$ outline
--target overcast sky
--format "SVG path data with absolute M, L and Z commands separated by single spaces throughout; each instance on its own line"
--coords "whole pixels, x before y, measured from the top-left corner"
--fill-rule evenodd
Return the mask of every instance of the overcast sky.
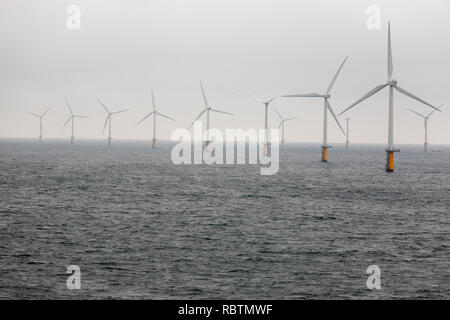
M 1 0 L 0 8 L 0 137 L 37 137 L 40 123 L 24 110 L 42 114 L 49 105 L 54 107 L 44 121 L 44 137 L 69 138 L 71 128 L 60 129 L 70 114 L 63 99 L 69 98 L 75 113 L 93 117 L 89 119 L 78 119 L 75 134 L 77 138 L 106 138 L 102 131 L 106 115 L 94 98 L 98 95 L 112 110 L 127 107 L 133 110 L 113 118 L 113 139 L 151 139 L 152 121 L 145 122 L 138 128 L 133 127 L 151 108 L 150 84 L 154 87 L 158 111 L 178 119 L 177 124 L 163 118 L 158 119 L 158 138 L 168 139 L 174 129 L 187 126 L 204 107 L 198 80 L 203 81 L 210 103 L 218 108 L 235 113 L 235 117 L 219 114 L 212 114 L 212 126 L 218 128 L 262 128 L 264 123 L 263 106 L 237 91 L 241 89 L 262 98 L 268 98 L 293 85 L 291 92 L 324 92 L 342 60 L 348 55 L 348 60 L 332 91 L 331 103 L 336 112 L 340 112 L 376 85 L 386 82 L 387 36 L 387 22 L 391 19 L 394 73 L 399 85 L 435 105 L 445 104 L 444 112 L 434 115 L 430 122 L 430 143 L 450 145 L 450 2 L 446 0 L 346 0 L 219 0 L 26 0 Z M 286 125 L 286 141 L 318 142 L 322 140 L 322 103 L 320 99 L 284 98 L 272 103 L 285 117 L 300 116 Z M 351 142 L 387 143 L 388 90 L 385 89 L 343 116 L 351 118 Z M 431 109 L 395 92 L 395 143 L 423 143 L 423 119 L 405 110 L 409 107 L 426 114 Z M 67 29 L 67 7 L 72 4 L 81 7 L 81 30 Z M 367 28 L 367 7 L 377 5 L 381 10 L 381 26 L 380 30 Z M 329 121 L 329 142 L 344 142 L 345 139 L 330 116 Z M 280 122 L 272 108 L 269 114 L 269 126 L 273 128 Z

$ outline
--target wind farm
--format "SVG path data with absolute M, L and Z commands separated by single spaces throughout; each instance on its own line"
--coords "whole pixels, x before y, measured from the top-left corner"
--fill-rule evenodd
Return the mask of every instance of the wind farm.
M 449 1 L 302 1 L 280 0 L 248 1 L 77 1 L 71 2 L 2 0 L 0 6 L 2 15 L 0 74 L 0 176 L 1 300 L 151 300 L 164 318 L 277 318 L 281 314 L 297 314 L 270 301 L 325 300 L 450 300 L 449 262 L 450 226 L 450 112 L 446 109 L 450 84 Z M 158 301 L 177 300 L 159 308 Z

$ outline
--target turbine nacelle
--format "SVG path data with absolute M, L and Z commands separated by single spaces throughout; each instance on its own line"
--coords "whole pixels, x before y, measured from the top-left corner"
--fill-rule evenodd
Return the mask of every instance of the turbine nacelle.
M 393 87 L 397 86 L 397 82 L 398 84 L 397 80 L 393 79 L 391 80 L 390 80 L 386 83 L 390 86 Z

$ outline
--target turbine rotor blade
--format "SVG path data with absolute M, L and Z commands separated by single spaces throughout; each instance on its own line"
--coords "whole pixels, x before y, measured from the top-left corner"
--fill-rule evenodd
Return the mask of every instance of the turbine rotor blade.
M 135 126 L 136 127 L 137 126 L 150 116 L 155 112 L 152 112 L 150 113 L 145 116 L 143 116 L 145 117 L 141 119 Z
M 208 103 L 204 89 L 201 81 L 198 82 L 200 82 L 201 92 L 202 90 L 202 95 L 204 100 L 205 106 L 208 106 Z
M 65 100 L 71 114 L 72 116 L 73 114 L 73 112 L 71 108 L 70 104 L 67 99 Z
M 85 119 L 91 118 L 87 116 L 77 115 L 73 115 L 73 117 L 80 118 L 87 118 Z
M 280 95 L 276 95 L 278 96 L 275 96 L 271 98 L 264 103 L 269 104 L 276 99 L 280 97 Z
M 53 107 L 49 107 L 41 116 L 42 117 L 44 117 L 52 108 Z
M 285 119 L 284 120 L 284 121 L 288 121 L 297 119 L 300 117 L 293 117 Z
M 173 121 L 176 122 L 176 120 L 166 115 L 159 113 L 161 112 L 156 112 L 157 114 L 168 119 Z
M 391 44 L 391 39 L 390 24 L 390 20 L 388 23 L 388 71 L 387 69 L 388 75 L 388 79 L 390 80 L 392 79 L 393 69 L 392 49 Z
M 235 114 L 223 111 L 216 109 L 211 108 L 210 110 L 214 112 L 225 114 L 232 115 L 233 115 Z
M 109 114 L 106 118 L 103 129 L 103 133 L 105 131 L 108 121 L 109 120 L 110 120 L 111 115 Z
M 63 126 L 62 128 L 66 128 L 65 127 L 69 122 L 72 118 L 74 116 L 70 116 Z
M 37 114 L 32 112 L 26 111 L 27 113 L 40 118 L 41 116 Z
M 109 115 L 110 113 L 110 111 L 109 110 L 102 101 L 98 98 L 95 99 L 99 102 L 99 103 L 104 109 Z
M 394 86 L 395 89 L 401 93 L 409 97 L 426 105 L 440 112 L 441 112 L 441 110 L 437 108 L 425 101 L 411 93 L 402 88 L 401 88 L 398 86 Z
M 248 96 L 257 101 L 263 103 L 265 103 L 265 101 L 254 96 L 239 89 L 236 89 L 243 94 Z
M 296 94 L 284 95 L 281 97 L 322 97 L 323 99 L 323 95 L 316 93 L 308 93 L 304 94 Z
M 438 110 L 432 110 L 427 116 L 428 119 L 433 113 L 437 111 Z M 441 105 L 437 108 L 442 109 L 443 105 Z
M 335 82 L 345 63 L 348 58 L 348 56 L 347 56 L 342 63 L 339 68 L 337 72 L 333 78 L 326 92 L 328 94 L 331 90 L 334 85 Z
M 423 115 L 418 112 L 415 111 L 411 109 L 406 109 L 409 111 L 425 119 L 427 118 L 427 117 Z M 435 110 L 431 111 L 433 112 L 437 111 Z
M 345 137 L 345 132 L 340 123 L 329 102 L 328 99 L 325 99 L 325 103 L 326 103 L 328 109 L 332 115 L 342 132 L 343 132 L 343 133 Z
M 153 107 L 153 111 L 155 111 L 156 106 L 155 105 L 155 101 L 153 89 L 151 86 L 152 103 Z
M 117 112 L 113 112 L 110 114 L 116 114 L 126 112 L 132 110 L 130 109 L 122 109 L 124 110 L 115 111 Z
M 278 128 L 279 129 L 282 127 L 284 120 L 281 120 L 279 125 Z
M 363 96 L 354 103 L 347 108 L 343 111 L 338 114 L 341 115 L 347 111 L 355 106 L 368 98 L 381 90 L 387 86 L 388 86 L 388 84 L 384 84 L 376 87 Z
M 276 113 L 280 119 L 280 120 L 284 120 L 283 119 L 281 115 L 275 107 L 274 109 Z
M 194 120 L 190 125 L 188 128 L 189 130 L 195 122 L 208 110 L 206 109 L 204 109 Z

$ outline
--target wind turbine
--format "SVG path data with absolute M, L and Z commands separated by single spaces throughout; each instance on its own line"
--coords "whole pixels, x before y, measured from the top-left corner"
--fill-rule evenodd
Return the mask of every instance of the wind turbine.
M 176 122 L 176 120 L 168 116 L 162 114 L 156 110 L 153 88 L 151 88 L 152 97 L 153 111 L 145 116 L 143 119 L 138 122 L 135 126 L 137 126 L 146 119 L 153 114 L 153 133 L 152 148 L 155 149 L 156 147 L 156 116 L 158 115 L 168 119 Z
M 394 89 L 403 94 L 436 110 L 441 111 L 432 105 L 411 93 L 402 88 L 397 85 L 397 81 L 393 77 L 393 65 L 391 41 L 390 22 L 388 24 L 388 49 L 387 74 L 388 78 L 387 82 L 376 87 L 363 96 L 339 114 L 340 115 L 344 113 L 376 93 L 388 86 L 389 86 L 389 111 L 388 134 L 388 144 L 386 150 L 387 155 L 386 160 L 386 172 L 394 172 L 394 152 L 399 152 L 399 150 L 394 148 L 394 142 L 393 144 L 394 136 L 394 124 L 393 120 L 394 114 L 393 115 L 394 105 Z
M 207 99 L 204 88 L 203 87 L 202 83 L 200 80 L 200 85 L 204 101 L 205 107 L 198 115 L 190 125 L 188 128 L 190 129 L 197 120 L 206 112 L 207 122 L 207 139 L 205 142 L 205 148 L 209 149 L 208 148 L 211 141 L 209 136 L 210 122 L 210 112 L 222 113 L 223 114 L 233 115 L 233 113 L 231 113 L 219 110 L 211 107 L 208 102 Z
M 348 151 L 349 147 L 349 142 L 350 144 L 349 137 L 349 124 L 350 118 L 346 118 L 345 121 L 346 119 L 346 148 Z
M 268 99 L 262 99 L 254 96 L 241 90 L 238 90 L 242 93 L 263 104 L 265 108 L 265 123 L 264 127 L 265 133 L 265 141 L 264 154 L 267 156 L 269 152 L 268 125 L 268 109 L 271 102 L 272 102 L 281 96 L 281 93 Z
M 284 146 L 285 127 L 285 123 L 288 121 L 296 119 L 298 119 L 298 117 L 284 118 L 281 115 L 275 107 L 274 109 L 280 119 L 280 123 L 278 129 L 280 129 L 281 127 L 282 132 L 282 136 L 281 145 Z
M 331 81 L 325 94 L 321 94 L 315 93 L 299 94 L 287 95 L 283 95 L 283 97 L 310 97 L 323 98 L 324 102 L 324 109 L 323 116 L 324 114 L 323 127 L 323 132 L 322 155 L 322 162 L 327 162 L 328 160 L 327 153 L 328 155 L 328 148 L 332 148 L 328 143 L 327 137 L 328 117 L 328 112 L 329 110 L 336 122 L 345 136 L 345 133 L 340 123 L 329 102 L 330 96 L 331 98 L 330 92 L 336 80 L 348 57 L 346 57 L 340 66 L 337 72 Z
M 423 118 L 424 120 L 425 137 L 424 148 L 424 152 L 427 152 L 428 150 L 428 121 L 430 117 L 436 110 L 431 111 L 428 115 L 422 115 L 422 114 L 411 109 L 407 109 L 410 111 Z M 443 106 L 441 105 L 439 108 L 440 108 Z
M 125 109 L 118 111 L 114 112 L 110 112 L 109 110 L 103 102 L 98 98 L 96 98 L 99 103 L 107 113 L 107 115 L 104 126 L 103 131 L 104 132 L 108 123 L 109 123 L 109 131 L 108 142 L 107 142 L 109 147 L 110 146 L 112 141 L 111 130 L 112 132 L 112 123 L 111 125 L 112 115 L 113 115 L 125 112 L 131 110 L 129 109 Z
M 64 123 L 63 128 L 71 121 L 72 128 L 71 131 L 72 132 L 71 139 L 71 144 L 74 144 L 74 119 L 77 118 L 89 118 L 89 117 L 78 115 L 74 115 L 70 105 L 67 99 L 66 98 L 66 103 L 71 115 L 70 116 L 67 120 L 65 124 Z
M 42 142 L 42 140 L 43 124 L 42 120 L 45 115 L 49 112 L 52 107 L 51 107 L 47 109 L 43 114 L 39 115 L 35 113 L 29 112 L 28 111 L 26 112 L 34 116 L 39 118 L 40 122 L 39 138 L 39 142 Z

